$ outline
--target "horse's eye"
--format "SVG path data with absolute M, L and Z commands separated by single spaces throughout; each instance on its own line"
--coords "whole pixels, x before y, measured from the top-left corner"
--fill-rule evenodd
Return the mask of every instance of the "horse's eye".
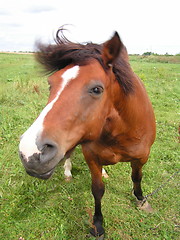
M 100 86 L 95 86 L 97 87 L 93 87 L 90 92 L 91 94 L 95 95 L 99 95 L 103 93 L 103 88 Z

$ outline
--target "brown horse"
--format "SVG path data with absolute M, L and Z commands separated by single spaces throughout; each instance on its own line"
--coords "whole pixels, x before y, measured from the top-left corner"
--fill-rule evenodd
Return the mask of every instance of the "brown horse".
M 19 147 L 19 153 L 23 164 L 28 174 L 32 176 L 44 179 L 48 179 L 52 174 L 57 164 L 63 159 L 70 156 L 69 155 L 78 144 L 82 145 L 83 153 L 90 170 L 92 178 L 92 192 L 95 202 L 95 212 L 93 220 L 94 227 L 90 232 L 95 236 L 101 236 L 104 232 L 103 225 L 103 216 L 101 210 L 101 200 L 104 193 L 104 184 L 102 181 L 102 166 L 115 164 L 119 162 L 130 162 L 132 169 L 132 177 L 134 194 L 138 200 L 143 200 L 143 196 L 141 188 L 142 170 L 143 165 L 147 162 L 151 147 L 155 138 L 155 120 L 152 107 L 144 87 L 142 83 L 132 70 L 129 64 L 127 52 L 116 31 L 114 35 L 110 40 L 101 45 L 94 44 L 90 43 L 84 44 L 73 43 L 65 38 L 61 30 L 58 30 L 56 37 L 56 44 L 52 45 L 48 45 L 38 44 L 37 60 L 44 65 L 49 72 L 54 73 L 49 77 L 50 93 L 48 103 L 39 116 L 27 131 L 22 135 Z

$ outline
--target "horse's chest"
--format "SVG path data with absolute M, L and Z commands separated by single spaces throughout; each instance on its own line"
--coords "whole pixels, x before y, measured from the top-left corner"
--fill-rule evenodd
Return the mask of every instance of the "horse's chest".
M 92 148 L 91 148 L 93 152 L 98 158 L 102 165 L 110 165 L 115 164 L 119 162 L 129 162 L 133 160 L 131 159 L 138 159 L 143 158 L 146 154 L 147 156 L 146 148 L 142 141 L 139 139 L 125 139 L 124 142 L 121 138 L 120 142 L 118 139 L 111 139 L 111 141 L 102 142 L 100 141 L 93 144 Z
M 95 145 L 91 146 L 91 151 L 92 151 L 94 155 L 96 155 L 98 160 L 99 160 L 102 165 L 111 165 L 115 164 L 119 162 L 128 161 L 130 161 L 123 153 L 120 148 L 106 145 L 104 145 L 97 143 L 99 144 L 93 144 Z

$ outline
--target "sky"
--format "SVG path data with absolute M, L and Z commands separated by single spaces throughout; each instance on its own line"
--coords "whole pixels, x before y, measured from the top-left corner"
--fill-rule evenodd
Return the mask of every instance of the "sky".
M 64 24 L 69 24 L 67 33 L 64 34 L 71 40 L 78 42 L 87 42 L 102 43 L 108 40 L 112 36 L 114 31 L 118 32 L 127 49 L 130 54 L 141 54 L 148 51 L 163 54 L 167 53 L 172 54 L 180 53 L 180 13 L 179 15 L 180 4 L 179 0 L 86 0 L 1 0 L 0 13 L 0 51 L 33 51 L 35 41 L 40 40 L 45 43 L 51 43 L 57 29 Z

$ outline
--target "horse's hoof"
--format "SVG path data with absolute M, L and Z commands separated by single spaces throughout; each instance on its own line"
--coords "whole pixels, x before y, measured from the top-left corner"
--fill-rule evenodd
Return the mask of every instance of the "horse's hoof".
M 132 195 L 134 196 L 136 200 L 136 204 L 139 209 L 144 211 L 148 213 L 153 213 L 154 211 L 150 204 L 148 202 L 145 198 L 143 200 L 139 200 L 134 193 L 134 191 L 132 191 Z
M 97 223 L 96 222 L 96 227 L 94 224 L 93 226 L 90 230 L 90 234 L 95 237 L 96 237 L 96 240 L 100 240 L 104 239 L 104 233 L 105 233 L 104 229 L 101 224 Z
M 87 235 L 86 234 L 86 238 L 90 238 L 94 237 L 95 239 L 96 240 L 104 240 L 105 238 L 105 234 L 103 234 L 100 236 L 95 236 L 90 233 Z
M 67 176 L 69 177 L 65 177 L 65 181 L 68 182 L 70 182 L 72 180 L 72 176 Z
M 102 236 L 96 237 L 96 240 L 104 240 L 105 236 L 105 234 L 100 235 Z
M 137 206 L 139 209 L 144 211 L 148 213 L 153 213 L 154 211 L 150 204 L 149 204 L 147 200 L 146 201 L 140 200 L 137 201 Z

